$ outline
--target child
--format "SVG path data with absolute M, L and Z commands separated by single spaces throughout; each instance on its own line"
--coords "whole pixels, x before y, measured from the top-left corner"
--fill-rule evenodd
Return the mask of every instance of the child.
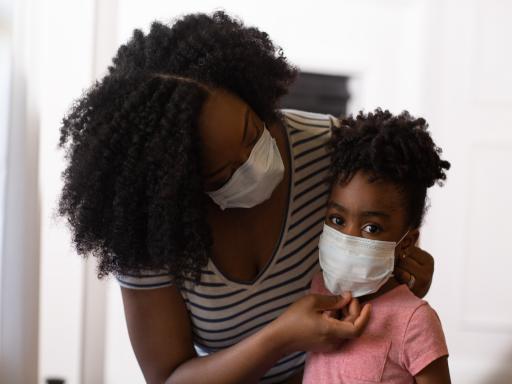
M 311 293 L 338 294 L 349 291 L 362 302 L 371 303 L 372 313 L 369 323 L 360 337 L 343 343 L 335 353 L 310 353 L 307 358 L 303 383 L 432 383 L 441 384 L 450 382 L 447 360 L 448 353 L 441 325 L 436 313 L 426 302 L 413 295 L 406 285 L 400 285 L 393 276 L 395 258 L 407 256 L 407 250 L 416 243 L 425 208 L 426 190 L 437 182 L 441 184 L 446 177 L 445 172 L 451 165 L 440 158 L 441 151 L 432 141 L 424 119 L 411 117 L 406 111 L 395 117 L 388 111 L 378 109 L 371 113 L 360 113 L 356 118 L 350 117 L 341 121 L 341 127 L 334 130 L 330 144 L 332 152 L 331 175 L 331 190 L 324 227 L 319 244 L 319 255 L 322 272 L 313 277 Z M 409 285 L 415 284 L 412 275 Z

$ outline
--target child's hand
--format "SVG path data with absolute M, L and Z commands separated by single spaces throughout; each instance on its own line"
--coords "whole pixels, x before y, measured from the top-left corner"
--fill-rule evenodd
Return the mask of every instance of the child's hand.
M 403 284 L 407 284 L 413 293 L 420 298 L 424 297 L 429 290 L 433 275 L 434 267 L 434 260 L 431 255 L 418 247 L 412 246 L 406 251 L 405 255 L 400 255 L 397 260 L 394 272 L 397 279 Z

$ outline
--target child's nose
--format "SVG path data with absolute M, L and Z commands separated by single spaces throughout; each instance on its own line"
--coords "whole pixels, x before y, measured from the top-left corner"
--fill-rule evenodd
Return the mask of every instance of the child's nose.
M 346 225 L 345 228 L 344 233 L 347 235 L 359 237 L 361 236 L 359 226 L 354 224 L 348 224 L 350 225 Z

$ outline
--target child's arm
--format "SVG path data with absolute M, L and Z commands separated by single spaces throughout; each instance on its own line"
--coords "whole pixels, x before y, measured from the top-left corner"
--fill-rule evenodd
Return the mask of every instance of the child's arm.
M 427 366 L 417 374 L 415 376 L 415 382 L 418 384 L 449 384 L 451 383 L 448 365 L 447 356 L 444 356 L 434 361 Z
M 404 366 L 415 378 L 417 384 L 450 384 L 450 379 L 447 359 L 448 353 L 446 342 L 440 321 L 436 313 L 426 302 L 416 308 L 409 321 L 404 337 L 402 356 Z

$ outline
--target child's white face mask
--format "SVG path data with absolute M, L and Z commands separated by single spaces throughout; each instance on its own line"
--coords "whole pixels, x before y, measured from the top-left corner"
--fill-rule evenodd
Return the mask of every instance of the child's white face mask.
M 251 208 L 269 199 L 274 190 L 283 178 L 285 168 L 279 150 L 275 141 L 265 127 L 261 136 L 254 146 L 248 159 L 241 167 L 236 170 L 228 182 L 218 190 L 207 193 L 219 207 L 223 210 L 227 208 Z
M 319 242 L 319 260 L 323 273 L 325 287 L 334 294 L 340 294 L 351 290 L 353 297 L 360 297 L 378 291 L 391 276 L 394 270 L 395 248 L 405 237 L 409 231 L 397 242 L 373 240 L 344 234 L 324 224 L 323 232 Z

